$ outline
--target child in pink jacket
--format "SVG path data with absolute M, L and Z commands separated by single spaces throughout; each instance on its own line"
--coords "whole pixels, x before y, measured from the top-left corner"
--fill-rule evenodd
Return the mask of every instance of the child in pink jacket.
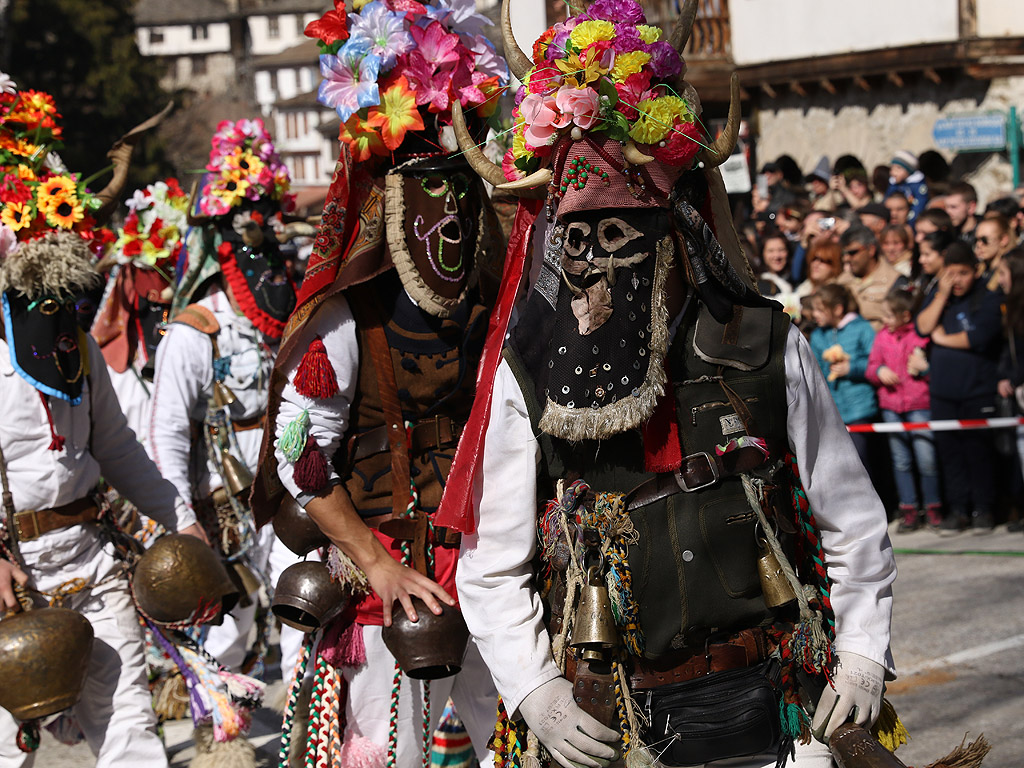
M 883 303 L 883 328 L 876 334 L 865 376 L 876 388 L 883 419 L 887 422 L 924 422 L 930 419 L 930 402 L 927 359 L 923 353 L 929 341 L 917 334 L 912 319 L 915 297 L 912 291 L 904 288 L 894 288 Z M 937 528 L 942 519 L 941 500 L 934 442 L 930 430 L 890 434 L 889 441 L 900 506 L 899 532 L 913 531 L 924 521 L 930 527 Z M 919 497 L 914 474 L 915 462 L 921 493 Z

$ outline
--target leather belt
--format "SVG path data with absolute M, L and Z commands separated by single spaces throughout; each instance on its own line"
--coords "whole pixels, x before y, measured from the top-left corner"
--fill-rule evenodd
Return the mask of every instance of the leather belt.
M 436 416 L 430 419 L 418 422 L 411 428 L 412 453 L 418 453 L 456 444 L 464 427 L 447 416 Z M 357 461 L 374 454 L 390 451 L 387 426 L 382 426 L 354 436 L 354 449 L 351 453 L 352 460 Z
M 84 497 L 57 508 L 38 510 L 24 510 L 14 514 L 13 528 L 20 542 L 35 540 L 46 533 L 59 529 L 88 522 L 96 521 L 99 517 L 99 509 L 92 498 Z
M 759 447 L 745 446 L 726 453 L 720 456 L 705 452 L 691 454 L 683 459 L 679 470 L 669 473 L 660 473 L 640 484 L 626 495 L 627 510 L 631 511 L 680 492 L 694 492 L 714 485 L 722 479 L 753 470 L 768 461 L 768 457 Z
M 232 425 L 235 431 L 247 431 L 264 428 L 266 423 L 266 412 L 258 416 L 246 419 L 232 420 Z
M 709 643 L 706 648 L 674 653 L 662 659 L 656 660 L 633 657 L 630 678 L 631 690 L 644 690 L 694 679 L 716 672 L 748 667 L 765 660 L 769 651 L 766 635 L 760 627 L 741 631 L 722 643 Z

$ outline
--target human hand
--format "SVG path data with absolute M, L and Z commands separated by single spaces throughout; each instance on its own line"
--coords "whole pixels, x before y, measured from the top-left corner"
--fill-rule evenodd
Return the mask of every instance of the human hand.
M 15 595 L 13 585 L 25 586 L 29 577 L 16 565 L 6 560 L 0 559 L 0 602 L 3 608 L 9 611 L 19 610 L 19 603 Z
M 901 379 L 893 370 L 886 366 L 882 366 L 878 368 L 877 373 L 878 378 L 885 387 L 895 387 L 900 383 Z
M 940 346 L 946 346 L 946 341 L 949 335 L 946 332 L 942 325 L 938 325 L 932 332 L 930 336 L 932 342 Z
M 923 349 L 919 347 L 913 350 L 908 359 L 907 366 L 907 372 L 914 377 L 918 377 L 926 373 L 929 368 L 929 364 L 927 358 Z
M 953 287 L 953 274 L 948 270 L 944 268 L 940 273 L 940 275 L 937 286 L 937 296 L 941 296 L 947 298 L 951 294 Z
M 617 758 L 620 734 L 606 727 L 581 709 L 574 700 L 572 684 L 562 676 L 544 683 L 526 696 L 519 706 L 519 711 L 530 728 L 556 761 L 565 768 L 604 768 Z
M 838 190 L 845 186 L 843 178 L 839 175 L 833 175 L 830 179 L 829 187 L 833 190 Z
M 209 539 L 204 529 L 198 524 L 198 523 L 194 523 L 182 529 L 178 533 L 185 535 L 191 536 L 198 539 L 206 544 L 206 545 L 211 546 Z
M 1014 387 L 1009 379 L 1004 379 L 999 381 L 997 387 L 998 393 L 1001 397 L 1008 398 L 1014 397 Z
M 839 652 L 837 669 L 833 677 L 833 685 L 825 688 L 819 700 L 811 726 L 812 735 L 826 745 L 833 731 L 852 717 L 854 723 L 869 728 L 879 717 L 883 692 L 884 666 L 853 652 Z
M 419 597 L 436 616 L 442 613 L 440 601 L 450 606 L 455 605 L 455 600 L 442 586 L 415 570 L 396 561 L 386 553 L 364 569 L 371 588 L 378 594 L 382 601 L 384 626 L 391 626 L 395 602 L 400 603 L 410 621 L 417 622 L 418 617 L 412 602 L 412 597 Z
M 848 358 L 831 364 L 829 379 L 833 381 L 849 375 L 850 371 L 850 362 Z

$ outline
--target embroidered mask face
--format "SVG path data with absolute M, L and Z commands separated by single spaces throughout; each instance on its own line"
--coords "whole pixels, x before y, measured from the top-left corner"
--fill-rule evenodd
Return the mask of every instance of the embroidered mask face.
M 462 300 L 473 276 L 481 233 L 480 222 L 484 189 L 469 167 L 460 159 L 432 159 L 404 164 L 388 173 L 386 181 L 385 217 L 388 246 L 404 287 L 423 310 L 436 316 L 448 317 Z
M 84 331 L 79 328 L 75 296 L 62 297 L 47 295 L 32 299 L 10 290 L 3 293 L 2 301 L 7 340 L 11 353 L 11 362 L 19 374 L 39 391 L 77 405 L 81 400 L 87 361 L 87 349 Z

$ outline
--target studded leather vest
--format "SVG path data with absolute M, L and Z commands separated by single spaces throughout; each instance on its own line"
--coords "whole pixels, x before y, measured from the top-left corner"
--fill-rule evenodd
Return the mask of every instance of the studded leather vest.
M 437 318 L 420 310 L 406 293 L 392 270 L 377 278 L 348 290 L 346 295 L 379 312 L 388 343 L 400 405 L 405 421 L 419 426 L 419 433 L 428 435 L 427 448 L 416 448 L 421 441 L 413 440 L 410 455 L 411 478 L 419 495 L 419 507 L 430 512 L 437 509 L 457 443 L 447 438 L 453 425 L 456 430 L 467 421 L 471 409 L 476 373 L 488 325 L 488 309 L 469 296 L 448 319 Z M 333 459 L 357 511 L 366 519 L 392 513 L 391 453 L 383 442 L 377 446 L 382 449 L 360 457 L 360 436 L 366 436 L 365 444 L 380 439 L 380 428 L 387 426 L 367 329 L 360 322 L 356 312 L 360 367 L 356 393 L 350 409 L 350 425 L 346 440 Z M 442 440 L 428 439 L 436 425 Z M 358 297 L 351 296 L 356 290 L 363 293 Z
M 731 476 L 699 490 L 675 493 L 629 512 L 638 537 L 628 551 L 634 597 L 639 607 L 640 626 L 646 639 L 645 655 L 655 659 L 676 649 L 700 647 L 715 631 L 747 629 L 771 618 L 763 600 L 757 566 L 756 516 L 749 504 L 739 476 Z M 707 452 L 714 457 L 716 448 L 747 434 L 766 440 L 770 459 L 751 473 L 772 481 L 788 446 L 784 357 L 789 320 L 782 312 L 769 309 L 737 308 L 737 318 L 726 326 L 716 323 L 704 309 L 685 318 L 668 352 L 667 359 L 683 456 Z M 557 479 L 584 479 L 594 491 L 627 493 L 654 476 L 644 470 L 644 445 L 641 430 L 633 430 L 606 440 L 570 444 L 540 433 L 538 440 L 543 454 L 538 492 L 543 498 L 554 498 Z M 505 354 L 524 391 L 534 425 L 537 420 L 537 388 L 544 389 L 526 373 L 525 361 L 512 349 Z M 739 414 L 725 387 L 744 404 L 746 413 Z

